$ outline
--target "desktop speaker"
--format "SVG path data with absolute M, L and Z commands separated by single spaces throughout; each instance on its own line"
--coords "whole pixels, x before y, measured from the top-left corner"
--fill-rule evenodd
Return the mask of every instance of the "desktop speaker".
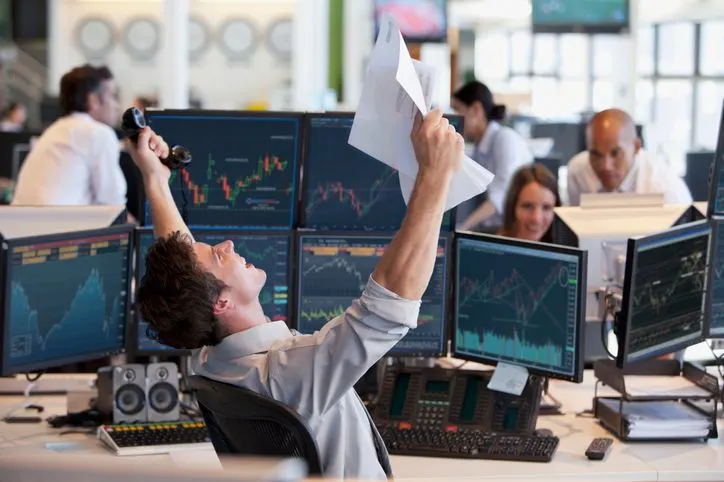
M 148 422 L 178 421 L 180 417 L 179 382 L 179 378 L 178 369 L 175 363 L 169 362 L 162 363 L 151 363 L 147 365 L 146 372 L 146 391 Z
M 100 412 L 112 417 L 114 423 L 124 423 L 145 422 L 147 418 L 146 397 L 146 370 L 144 365 L 138 364 L 123 365 L 104 367 L 98 370 L 98 377 L 97 381 L 98 393 L 97 405 Z

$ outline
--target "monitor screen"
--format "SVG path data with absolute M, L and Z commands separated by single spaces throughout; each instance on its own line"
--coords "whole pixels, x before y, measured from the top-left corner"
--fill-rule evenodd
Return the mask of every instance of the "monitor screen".
M 405 40 L 409 42 L 444 42 L 447 38 L 448 21 L 447 0 L 374 0 L 376 32 L 379 32 L 380 20 L 384 14 L 389 14 L 394 18 Z
M 209 227 L 231 229 L 288 229 L 293 227 L 295 219 L 294 210 L 302 115 L 293 113 L 216 112 L 206 111 L 148 111 L 147 117 L 151 127 L 171 145 L 180 144 L 190 150 L 193 160 L 186 169 L 172 171 L 170 185 L 179 210 L 183 205 L 183 190 L 187 194 L 188 223 L 189 227 Z M 152 225 L 150 211 L 147 206 L 145 225 Z
M 318 330 L 326 323 L 344 312 L 363 291 L 370 277 L 391 240 L 391 235 L 342 233 L 332 234 L 317 234 L 300 234 L 298 245 L 299 250 L 297 272 L 298 291 L 297 300 L 297 326 L 301 333 L 310 334 Z M 448 238 L 442 235 L 439 244 L 437 260 L 431 281 L 422 299 L 417 328 L 409 332 L 390 352 L 389 356 L 436 356 L 446 352 L 446 334 L 447 264 Z
M 545 376 L 580 382 L 583 375 L 583 332 L 585 320 L 586 252 L 578 249 L 516 240 L 490 235 L 470 235 L 460 235 L 457 241 L 455 280 L 454 330 L 453 339 L 455 357 L 485 363 L 503 362 L 523 366 L 529 370 Z
M 116 228 L 59 235 L 39 236 L 8 241 L 5 280 L 5 295 L 2 370 L 3 374 L 42 370 L 71 363 L 103 357 L 120 351 L 124 348 L 129 285 L 131 229 L 128 225 Z
M 702 341 L 707 331 L 705 311 L 706 278 L 711 230 L 707 222 L 702 221 L 680 226 L 658 234 L 628 240 L 625 277 L 621 312 L 615 325 L 618 342 L 617 366 L 621 367 L 629 363 L 676 351 Z
M 630 20 L 629 5 L 629 0 L 532 0 L 532 16 L 533 32 L 538 33 L 618 33 L 628 29 Z
M 348 142 L 354 118 L 353 114 L 333 114 L 309 115 L 305 130 L 305 150 L 303 174 L 302 226 L 309 228 L 328 230 L 395 231 L 399 229 L 406 212 L 406 205 L 402 196 L 398 174 L 394 169 L 351 146 Z M 444 216 L 442 229 L 449 232 L 454 228 L 453 210 L 448 210 Z M 464 119 L 460 116 L 446 116 L 458 132 L 462 133 Z
M 271 321 L 289 321 L 289 272 L 292 236 L 289 232 L 236 231 L 203 229 L 193 229 L 192 234 L 196 242 L 206 243 L 212 246 L 230 239 L 234 244 L 235 251 L 256 267 L 266 272 L 266 283 L 260 294 L 260 300 L 265 314 Z M 175 355 L 185 355 L 189 351 L 176 349 L 164 345 L 149 336 L 148 324 L 143 321 L 141 314 L 137 313 L 135 355 Z M 138 267 L 136 272 L 137 286 L 145 272 L 145 261 L 147 252 L 155 239 L 151 229 L 141 229 L 138 236 Z
M 708 203 L 708 215 L 724 215 L 724 103 L 723 101 L 722 112 L 719 127 L 719 133 L 717 146 L 713 161 L 712 172 L 712 177 L 710 181 L 710 191 Z
M 724 217 L 718 216 L 713 216 L 710 221 L 712 233 L 711 238 L 711 248 L 709 260 L 708 281 L 709 285 L 707 291 L 708 295 L 707 310 L 709 322 L 709 338 L 724 338 L 724 223 Z

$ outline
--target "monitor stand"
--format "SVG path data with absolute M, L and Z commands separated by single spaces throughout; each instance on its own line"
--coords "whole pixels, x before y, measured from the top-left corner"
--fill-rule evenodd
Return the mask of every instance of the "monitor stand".
M 563 414 L 561 410 L 562 404 L 550 393 L 549 388 L 549 380 L 545 378 L 543 389 L 541 396 L 539 410 L 539 415 L 561 415 Z

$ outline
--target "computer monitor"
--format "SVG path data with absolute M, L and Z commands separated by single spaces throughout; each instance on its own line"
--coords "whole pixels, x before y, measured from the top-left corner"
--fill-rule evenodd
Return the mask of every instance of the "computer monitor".
M 181 210 L 184 204 L 183 192 L 187 199 L 188 225 L 193 228 L 250 229 L 291 229 L 295 223 L 296 190 L 301 142 L 302 114 L 296 113 L 212 111 L 192 110 L 148 110 L 146 115 L 151 127 L 171 145 L 178 144 L 190 149 L 193 159 L 187 169 L 173 171 L 170 184 L 177 205 Z M 145 225 L 152 225 L 150 211 L 147 206 Z
M 625 281 L 623 290 L 621 311 L 617 314 L 614 326 L 618 343 L 617 366 L 622 367 L 630 363 L 673 352 L 703 341 L 708 329 L 706 312 L 707 270 L 711 229 L 707 221 L 699 221 L 670 229 L 653 235 L 629 239 L 627 248 Z
M 724 338 L 724 216 L 714 216 L 710 219 L 711 235 L 711 247 L 708 265 L 707 311 L 709 323 L 709 331 L 708 338 Z
M 290 292 L 290 257 L 293 250 L 293 237 L 291 231 L 277 231 L 193 229 L 192 234 L 196 242 L 202 242 L 213 246 L 226 240 L 231 240 L 237 252 L 256 267 L 266 272 L 267 278 L 266 283 L 260 294 L 260 300 L 265 314 L 273 321 L 289 321 L 291 307 Z M 129 336 L 133 344 L 129 349 L 134 356 L 184 356 L 189 354 L 189 350 L 180 350 L 161 344 L 149 335 L 148 324 L 144 322 L 140 314 L 136 311 L 134 328 Z M 137 230 L 137 266 L 135 275 L 137 288 L 145 272 L 146 253 L 155 240 L 152 229 L 144 228 Z
M 630 9 L 629 0 L 532 0 L 532 25 L 534 33 L 555 33 L 559 34 L 572 33 L 597 34 L 618 34 L 626 32 L 630 26 Z
M 711 169 L 710 191 L 708 201 L 708 216 L 724 214 L 724 100 L 722 103 L 722 112 L 720 120 L 718 141 Z
M 304 131 L 303 193 L 300 225 L 307 228 L 326 230 L 395 231 L 399 229 L 406 212 L 406 205 L 403 199 L 397 171 L 352 146 L 348 142 L 354 118 L 352 113 L 308 114 Z M 449 210 L 445 213 L 442 229 L 449 232 L 454 229 L 454 210 Z M 446 116 L 459 133 L 463 132 L 463 116 Z
M 3 269 L 2 278 L 4 298 L 1 323 L 2 329 L 2 375 L 48 369 L 66 364 L 99 358 L 123 351 L 125 340 L 132 247 L 132 226 L 124 225 L 106 229 L 5 240 L 3 244 Z
M 341 232 L 333 233 L 299 233 L 297 244 L 297 283 L 296 310 L 297 328 L 301 333 L 310 334 L 318 330 L 327 322 L 344 312 L 362 293 L 370 277 L 392 238 L 391 234 Z M 441 235 L 434 272 L 429 285 L 423 296 L 417 328 L 411 331 L 389 352 L 388 356 L 438 356 L 447 353 L 447 332 L 446 327 L 448 290 L 448 256 L 450 235 Z
M 455 290 L 453 312 L 453 355 L 458 358 L 489 364 L 501 362 L 523 366 L 532 373 L 579 383 L 583 378 L 584 355 L 583 351 L 585 314 L 586 252 L 580 249 L 518 240 L 492 235 L 465 233 L 459 233 L 455 246 Z

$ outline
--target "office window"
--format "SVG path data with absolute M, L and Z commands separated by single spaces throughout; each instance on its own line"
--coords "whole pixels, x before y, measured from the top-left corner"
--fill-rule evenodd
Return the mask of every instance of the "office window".
M 695 56 L 695 23 L 680 23 L 660 24 L 658 39 L 659 43 L 657 63 L 658 61 L 658 73 L 663 76 L 669 75 L 674 76 L 690 76 L 694 74 Z
M 637 44 L 637 74 L 645 76 L 649 76 L 654 74 L 655 56 L 655 31 L 653 26 L 647 26 L 638 29 Z
M 560 76 L 566 78 L 585 78 L 588 72 L 588 64 L 587 60 L 589 56 L 588 52 L 589 48 L 589 40 L 587 36 L 578 34 L 565 34 L 560 36 L 559 40 L 560 58 Z
M 611 78 L 617 75 L 617 72 L 622 68 L 621 63 L 621 59 L 624 52 L 622 40 L 618 36 L 608 35 L 598 35 L 593 38 L 593 76 L 596 78 Z M 623 67 L 628 69 L 628 66 Z
M 476 78 L 486 81 L 490 79 L 507 79 L 509 75 L 510 69 L 509 36 L 505 33 L 493 33 L 478 35 L 475 41 L 475 72 Z
M 533 51 L 533 73 L 536 75 L 555 75 L 558 64 L 558 37 L 553 34 L 538 34 L 534 36 Z
M 616 106 L 616 95 L 614 82 L 607 80 L 595 80 L 593 83 L 593 101 L 592 109 L 595 111 L 599 111 L 611 108 Z
M 512 76 L 509 81 L 509 87 L 514 90 L 519 91 L 530 91 L 532 87 L 532 82 L 530 77 L 526 76 Z
M 702 22 L 700 36 L 700 73 L 705 76 L 724 76 L 724 57 L 722 53 L 722 46 L 724 46 L 724 20 L 710 21 Z
M 683 175 L 685 171 L 685 155 L 690 150 L 692 126 L 692 112 L 693 82 L 689 80 L 681 80 L 663 79 L 656 82 L 654 103 L 655 113 L 655 120 L 653 126 L 658 142 L 658 150 L 664 154 L 669 161 L 671 166 L 678 174 Z
M 636 103 L 634 117 L 636 121 L 645 125 L 650 124 L 653 120 L 654 83 L 652 80 L 646 80 L 642 79 L 637 81 L 636 86 Z
M 531 90 L 532 96 L 532 113 L 534 116 L 547 117 L 555 117 L 560 115 L 560 104 L 558 80 L 551 77 L 534 77 L 532 80 Z
M 559 108 L 559 115 L 565 115 L 578 114 L 587 110 L 588 98 L 585 80 L 569 80 L 565 79 L 560 81 L 558 88 L 560 101 Z
M 531 61 L 532 57 L 532 35 L 530 31 L 519 30 L 512 33 L 510 40 L 510 66 L 512 74 L 530 74 Z
M 722 106 L 724 98 L 724 81 L 701 81 L 698 85 L 698 97 L 697 99 L 694 144 L 694 149 L 705 149 L 714 150 L 716 147 L 722 111 Z

